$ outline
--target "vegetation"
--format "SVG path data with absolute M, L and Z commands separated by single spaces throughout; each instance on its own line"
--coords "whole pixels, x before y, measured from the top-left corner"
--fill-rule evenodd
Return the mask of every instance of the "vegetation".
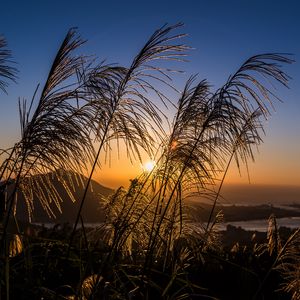
M 29 105 L 24 101 L 20 104 L 21 138 L 12 148 L 1 150 L 1 164 L 0 171 L 2 215 L 1 242 L 1 295 L 7 298 L 42 299 L 152 299 L 156 297 L 164 299 L 283 299 L 291 296 L 299 300 L 300 233 L 298 229 L 283 241 L 280 236 L 274 216 L 270 220 L 270 227 L 266 242 L 245 247 L 236 244 L 230 251 L 222 244 L 218 227 L 223 217 L 221 212 L 215 213 L 224 179 L 233 160 L 239 166 L 254 158 L 253 149 L 262 142 L 263 120 L 269 117 L 276 97 L 273 92 L 272 83 L 287 86 L 288 77 L 281 69 L 280 64 L 293 62 L 286 54 L 264 54 L 251 57 L 218 89 L 213 90 L 206 80 L 199 81 L 192 75 L 181 93 L 172 85 L 173 70 L 164 64 L 183 61 L 189 47 L 179 42 L 185 35 L 177 32 L 181 25 L 165 26 L 155 31 L 128 67 L 98 63 L 89 57 L 73 54 L 83 43 L 72 28 L 67 34 L 55 58 L 47 79 L 41 89 L 39 84 Z M 129 189 L 120 188 L 103 200 L 106 218 L 102 226 L 91 230 L 86 228 L 81 214 L 94 170 L 101 165 L 102 154 L 109 155 L 114 146 L 120 151 L 119 142 L 124 144 L 129 160 L 140 159 L 143 150 L 156 161 L 155 167 L 132 180 Z M 69 197 L 80 204 L 73 228 L 67 226 L 51 231 L 38 229 L 22 230 L 14 216 L 18 197 L 22 193 L 30 218 L 37 199 L 49 215 L 55 215 L 50 204 L 54 202 L 59 211 L 63 200 L 53 181 L 61 182 Z M 186 200 L 191 193 L 207 197 L 213 201 L 208 222 L 194 219 L 191 211 L 186 206 Z M 9 80 L 15 80 L 15 71 L 10 65 L 6 44 L 0 40 L 0 88 L 5 89 Z M 165 117 L 157 99 L 165 106 L 176 107 L 176 112 L 168 133 L 162 124 Z M 165 95 L 167 87 L 179 95 L 177 104 Z M 84 193 L 80 199 L 74 197 L 75 185 L 81 185 Z M 15 223 L 15 232 L 10 231 L 10 222 Z M 83 180 L 82 174 L 88 174 L 88 180 Z M 215 187 L 220 176 L 222 181 Z M 76 229 L 80 221 L 82 228 Z

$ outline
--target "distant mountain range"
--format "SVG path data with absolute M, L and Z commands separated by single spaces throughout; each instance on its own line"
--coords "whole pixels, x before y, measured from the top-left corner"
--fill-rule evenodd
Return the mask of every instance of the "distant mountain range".
M 219 203 L 228 205 L 224 206 L 218 206 L 216 211 L 221 210 L 225 213 L 225 219 L 228 221 L 233 221 L 268 218 L 271 213 L 274 213 L 277 217 L 300 216 L 299 209 L 287 210 L 283 207 L 272 207 L 272 205 L 297 203 L 300 204 L 300 187 L 261 186 L 249 185 L 225 185 L 222 191 L 223 198 Z M 83 176 L 83 185 L 75 185 L 74 197 L 77 201 L 73 203 L 67 194 L 61 183 L 56 179 L 53 181 L 56 188 L 59 193 L 64 200 L 61 204 L 62 214 L 57 208 L 53 202 L 51 206 L 57 218 L 49 218 L 37 198 L 34 202 L 35 204 L 32 222 L 41 223 L 63 223 L 67 222 L 72 223 L 75 221 L 82 197 L 87 178 Z M 114 192 L 114 190 L 104 186 L 93 180 L 87 194 L 82 213 L 83 220 L 88 223 L 98 223 L 103 221 L 105 217 L 103 209 L 101 207 L 101 197 L 106 197 Z M 201 203 L 203 199 L 193 199 L 188 205 L 194 207 L 198 220 L 207 221 L 211 207 L 211 203 Z M 23 198 L 19 197 L 17 208 L 17 218 L 24 221 L 28 220 L 28 214 Z M 243 205 L 239 207 L 233 206 L 236 204 Z M 248 207 L 244 205 L 252 205 L 252 207 Z M 272 204 L 270 205 L 261 205 L 263 204 Z
M 224 184 L 223 188 L 221 193 L 224 198 L 221 202 L 224 204 L 257 205 L 264 204 L 283 205 L 295 203 L 300 204 L 300 186 L 276 185 L 247 184 Z
M 271 205 L 265 204 L 261 204 L 259 205 L 252 205 L 248 206 L 240 205 L 231 205 L 227 206 L 217 205 L 215 209 L 215 214 L 220 211 L 221 211 L 224 216 L 224 221 L 227 222 L 247 221 L 254 220 L 267 220 L 272 214 L 277 218 L 300 217 L 300 210 L 297 206 L 293 207 L 279 207 Z M 212 205 L 204 203 L 194 203 L 196 202 L 190 204 L 193 209 L 192 211 L 197 218 L 201 221 L 207 222 L 208 221 Z
M 56 179 L 52 180 L 56 189 L 64 200 L 61 204 L 62 214 L 53 202 L 50 206 L 55 214 L 57 218 L 49 218 L 49 217 L 38 200 L 39 199 L 35 199 L 34 204 L 34 210 L 32 222 L 41 223 L 63 223 L 68 222 L 73 223 L 75 221 L 82 197 L 87 180 L 87 178 L 83 176 L 83 185 L 74 185 L 75 189 L 73 193 L 76 202 L 73 203 L 60 182 Z M 106 197 L 114 192 L 114 190 L 103 186 L 93 180 L 92 180 L 88 190 L 82 212 L 83 221 L 94 223 L 102 222 L 105 218 L 103 210 L 101 208 L 101 197 Z M 28 218 L 27 210 L 22 196 L 20 195 L 17 206 L 17 219 L 26 221 Z

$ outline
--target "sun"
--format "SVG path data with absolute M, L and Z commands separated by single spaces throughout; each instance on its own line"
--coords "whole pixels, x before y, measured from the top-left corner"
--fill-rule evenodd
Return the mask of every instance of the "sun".
M 148 160 L 150 161 L 145 162 L 143 166 L 143 170 L 147 172 L 151 172 L 154 168 L 156 164 L 157 163 L 153 160 Z

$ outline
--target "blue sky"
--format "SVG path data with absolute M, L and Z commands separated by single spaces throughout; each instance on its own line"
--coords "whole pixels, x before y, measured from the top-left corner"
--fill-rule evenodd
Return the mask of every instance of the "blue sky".
M 129 64 L 131 59 L 153 31 L 166 23 L 173 24 L 181 21 L 186 25 L 182 30 L 190 35 L 184 41 L 195 49 L 190 52 L 188 63 L 180 66 L 187 73 L 176 79 L 176 83 L 180 89 L 188 77 L 197 73 L 200 79 L 207 78 L 212 85 L 217 87 L 226 81 L 227 77 L 237 69 L 243 61 L 251 55 L 268 52 L 278 52 L 293 53 L 295 61 L 300 60 L 300 41 L 299 37 L 300 19 L 300 2 L 296 0 L 276 1 L 262 1 L 256 0 L 248 1 L 212 1 L 190 0 L 178 1 L 60 1 L 12 1 L 1 2 L 0 33 L 6 37 L 19 71 L 18 84 L 11 84 L 8 89 L 8 95 L 0 94 L 0 134 L 1 146 L 8 146 L 18 137 L 18 122 L 17 99 L 23 97 L 30 99 L 37 84 L 45 79 L 53 58 L 65 34 L 70 27 L 76 26 L 81 36 L 89 41 L 81 51 L 86 54 L 93 54 L 110 62 Z M 266 126 L 267 136 L 258 156 L 256 164 L 249 166 L 254 183 L 300 184 L 300 162 L 299 158 L 300 148 L 300 72 L 299 61 L 294 64 L 285 67 L 285 71 L 293 78 L 289 90 L 279 87 L 277 94 L 283 99 L 285 103 L 276 105 L 277 110 Z M 232 181 L 241 182 L 237 173 L 234 169 L 231 175 Z M 242 181 L 248 177 L 243 176 Z

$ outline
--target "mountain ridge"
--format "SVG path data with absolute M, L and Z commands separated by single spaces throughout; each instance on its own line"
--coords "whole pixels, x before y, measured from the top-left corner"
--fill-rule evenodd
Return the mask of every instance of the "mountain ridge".
M 270 213 L 274 213 L 279 217 L 295 215 L 299 217 L 299 213 L 284 210 L 286 209 L 271 208 L 272 204 L 282 204 L 282 202 L 291 203 L 299 203 L 300 199 L 298 196 L 300 188 L 296 187 L 292 189 L 285 187 L 268 186 L 240 185 L 228 184 L 223 187 L 222 194 L 223 198 L 218 201 L 218 210 L 222 210 L 230 221 L 234 221 L 239 215 L 243 220 L 247 214 L 259 216 L 259 218 L 268 218 Z M 75 221 L 82 197 L 84 189 L 88 179 L 84 175 L 80 175 L 82 179 L 82 184 L 75 184 L 74 197 L 77 201 L 73 203 L 60 182 L 54 178 L 54 184 L 60 195 L 63 200 L 61 207 L 61 213 L 52 201 L 51 207 L 56 217 L 49 217 L 38 200 L 34 198 L 34 210 L 32 218 L 32 222 L 41 223 L 72 223 Z M 88 190 L 86 199 L 82 211 L 82 215 L 84 222 L 91 223 L 100 223 L 104 221 L 105 215 L 101 205 L 101 198 L 106 197 L 112 194 L 114 190 L 99 183 L 98 181 L 92 180 L 91 185 Z M 196 208 L 197 214 L 202 220 L 205 220 L 210 209 L 212 203 L 199 198 L 188 200 L 186 205 Z M 24 221 L 28 221 L 28 215 L 26 205 L 22 196 L 18 199 L 17 210 L 17 219 Z M 290 200 L 286 202 L 283 198 L 287 191 L 293 196 Z M 262 197 L 265 201 L 259 201 L 258 197 Z M 229 207 L 222 207 L 222 204 L 229 205 Z M 248 204 L 253 207 L 243 207 Z M 242 205 L 242 207 L 235 207 L 235 205 Z M 276 196 L 275 201 L 270 200 Z M 257 212 L 254 214 L 254 206 Z
M 65 223 L 67 222 L 72 223 L 75 221 L 83 194 L 84 188 L 86 185 L 88 178 L 83 175 L 79 175 L 82 179 L 82 183 L 74 183 L 72 193 L 76 201 L 73 202 L 64 188 L 62 183 L 54 175 L 52 181 L 62 200 L 61 204 L 61 212 L 53 201 L 49 204 L 51 209 L 54 213 L 55 217 L 51 217 L 50 218 L 35 195 L 34 202 L 34 207 L 33 213 L 31 221 L 37 223 Z M 112 194 L 114 190 L 100 184 L 92 179 L 89 187 L 81 214 L 84 221 L 94 223 L 103 221 L 105 217 L 104 213 L 101 209 L 101 198 L 106 197 Z M 23 195 L 19 195 L 16 210 L 16 216 L 18 220 L 26 221 L 29 219 L 28 212 Z M 63 176 L 70 176 L 67 173 Z

